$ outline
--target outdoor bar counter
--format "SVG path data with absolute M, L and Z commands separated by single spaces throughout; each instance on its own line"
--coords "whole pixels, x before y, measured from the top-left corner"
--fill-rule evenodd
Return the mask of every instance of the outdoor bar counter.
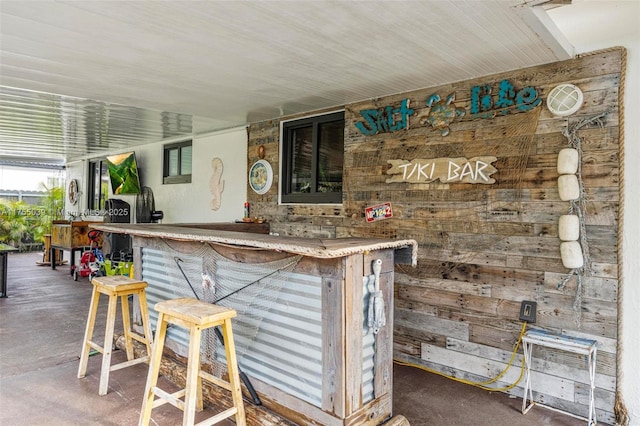
M 417 241 L 408 239 L 398 240 L 355 238 L 322 239 L 285 237 L 247 232 L 239 232 L 186 225 L 149 224 L 93 224 L 93 228 L 112 233 L 131 234 L 134 253 L 135 278 L 148 282 L 147 294 L 153 329 L 157 318 L 153 307 L 157 301 L 180 297 L 193 297 L 234 308 L 238 311 L 233 327 L 240 369 L 246 374 L 264 406 L 298 424 L 347 425 L 382 423 L 392 415 L 393 298 L 394 264 L 416 265 Z M 203 343 L 202 358 L 215 375 L 224 376 L 224 349 L 219 343 Z M 182 356 L 186 355 L 186 337 L 173 327 L 168 335 L 171 349 Z

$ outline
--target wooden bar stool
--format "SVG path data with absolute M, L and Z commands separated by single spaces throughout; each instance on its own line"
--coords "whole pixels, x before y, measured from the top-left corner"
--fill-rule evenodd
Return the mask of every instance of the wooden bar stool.
M 152 409 L 168 402 L 183 411 L 183 426 L 194 425 L 195 413 L 203 410 L 202 379 L 206 380 L 231 391 L 234 406 L 197 424 L 200 425 L 211 425 L 234 415 L 236 424 L 244 426 L 246 423 L 232 330 L 231 319 L 236 316 L 236 310 L 208 303 L 191 298 L 180 298 L 157 303 L 154 309 L 158 312 L 157 333 L 152 353 L 139 424 L 145 426 L 149 424 Z M 180 326 L 189 330 L 190 334 L 186 380 L 186 388 L 171 394 L 157 387 L 157 383 L 168 323 Z M 218 325 L 222 326 L 229 378 L 229 382 L 224 381 L 200 369 L 201 331 Z
M 94 349 L 103 354 L 99 390 L 99 395 L 106 395 L 108 391 L 109 372 L 148 361 L 151 353 L 152 335 L 145 290 L 147 283 L 143 281 L 134 280 L 121 275 L 97 277 L 92 279 L 93 288 L 91 301 L 83 344 L 78 373 L 78 378 L 85 378 L 90 350 Z M 111 365 L 111 358 L 118 296 L 121 300 L 122 312 L 127 361 Z M 91 340 L 92 339 L 101 293 L 109 296 L 105 339 L 102 347 Z M 137 294 L 140 307 L 144 336 L 138 334 L 132 331 L 129 310 L 128 296 Z M 133 339 L 145 344 L 147 348 L 147 356 L 134 359 L 133 346 Z

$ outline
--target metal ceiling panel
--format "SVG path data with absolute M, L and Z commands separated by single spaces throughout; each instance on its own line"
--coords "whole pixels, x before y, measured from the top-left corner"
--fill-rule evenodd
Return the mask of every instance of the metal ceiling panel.
M 91 156 L 98 156 L 108 152 L 128 149 L 133 146 L 181 136 L 189 137 L 193 132 L 191 115 L 154 111 L 90 100 L 50 94 L 34 92 L 4 87 L 0 87 L 0 151 L 4 160 L 11 159 L 12 163 L 43 161 L 43 156 L 52 163 L 64 164 L 67 160 Z
M 202 1 L 194 2 L 174 1 L 152 2 L 126 1 L 35 1 L 3 0 L 0 4 L 0 92 L 1 109 L 0 133 L 2 156 L 52 155 L 59 162 L 190 132 L 189 127 L 198 116 L 209 120 L 203 130 L 220 130 L 258 120 L 329 107 L 568 58 L 550 47 L 523 19 L 519 9 L 529 7 L 527 0 L 480 1 L 466 0 L 410 1 L 290 1 Z

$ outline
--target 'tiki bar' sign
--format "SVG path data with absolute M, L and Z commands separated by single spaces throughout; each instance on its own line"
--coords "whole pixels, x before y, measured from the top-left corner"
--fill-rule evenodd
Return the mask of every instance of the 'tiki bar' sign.
M 492 156 L 479 156 L 468 159 L 463 157 L 453 158 L 415 159 L 411 161 L 399 160 L 387 160 L 392 167 L 385 173 L 392 176 L 386 180 L 386 183 L 404 182 L 411 183 L 429 183 L 439 179 L 443 183 L 461 183 L 484 184 L 495 184 L 495 180 L 490 176 L 498 170 L 490 164 L 498 160 Z
M 497 114 L 504 115 L 511 113 L 527 112 L 542 104 L 536 89 L 530 86 L 517 91 L 511 82 L 503 80 L 499 83 L 497 95 L 493 95 L 491 85 L 478 85 L 471 88 L 469 97 L 470 103 L 469 114 L 475 118 L 494 118 Z M 409 107 L 410 99 L 403 99 L 398 107 L 388 106 L 376 109 L 364 109 L 359 111 L 363 120 L 355 123 L 356 128 L 363 134 L 368 136 L 380 133 L 389 133 L 409 128 L 409 119 L 416 111 Z M 433 94 L 426 99 L 426 106 L 430 108 L 426 118 L 421 120 L 421 124 L 429 124 L 435 129 L 441 130 L 442 136 L 446 136 L 449 132 L 449 124 L 457 118 L 465 115 L 467 111 L 454 105 L 455 95 L 451 94 L 445 99 L 441 100 L 439 95 Z

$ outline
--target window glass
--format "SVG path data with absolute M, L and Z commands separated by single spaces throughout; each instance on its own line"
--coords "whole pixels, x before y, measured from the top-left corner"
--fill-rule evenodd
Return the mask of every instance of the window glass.
M 88 199 L 88 208 L 91 210 L 103 210 L 105 201 L 108 197 L 109 183 L 108 167 L 105 160 L 89 160 L 89 182 L 88 186 L 89 190 Z
M 292 161 L 291 192 L 300 193 L 311 193 L 311 177 L 313 156 L 312 127 L 310 126 L 292 130 L 291 135 L 293 143 Z
M 168 175 L 171 176 L 176 176 L 180 174 L 179 171 L 179 149 L 172 149 L 168 151 Z
M 342 192 L 342 180 L 344 149 L 344 122 L 331 122 L 327 123 L 319 124 L 318 172 L 317 187 L 317 192 Z
M 163 183 L 167 184 L 182 183 L 191 183 L 192 163 L 192 140 L 169 144 L 163 147 L 164 158 L 163 171 Z
M 342 203 L 343 162 L 344 154 L 344 112 L 338 112 L 283 123 L 283 149 L 281 185 L 281 200 L 285 203 Z
M 181 148 L 180 170 L 180 174 L 186 175 L 190 175 L 192 172 L 192 146 L 186 146 Z

